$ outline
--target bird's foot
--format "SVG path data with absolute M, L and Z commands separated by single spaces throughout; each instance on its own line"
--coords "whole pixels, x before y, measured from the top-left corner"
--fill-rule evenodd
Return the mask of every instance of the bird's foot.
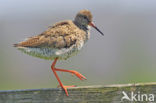
M 79 73 L 79 72 L 72 70 L 71 71 L 72 75 L 76 74 L 75 75 L 81 80 L 85 80 L 84 79 L 86 80 L 86 77 Z
M 62 87 L 60 88 L 64 89 L 65 92 L 68 97 L 69 95 L 67 89 L 67 88 L 76 87 L 75 85 L 67 86 L 62 86 L 58 85 L 57 87 Z

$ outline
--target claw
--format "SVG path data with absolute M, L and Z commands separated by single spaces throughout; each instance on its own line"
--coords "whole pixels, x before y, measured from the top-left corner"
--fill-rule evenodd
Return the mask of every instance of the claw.
M 76 71 L 72 71 L 73 73 L 71 74 L 75 74 L 80 80 L 84 80 L 85 79 L 86 81 L 86 77 L 81 74 L 80 73 Z

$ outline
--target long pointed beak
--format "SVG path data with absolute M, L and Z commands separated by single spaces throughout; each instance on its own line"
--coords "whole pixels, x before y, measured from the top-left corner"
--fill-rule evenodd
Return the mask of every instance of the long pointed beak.
M 89 25 L 96 29 L 100 34 L 104 36 L 104 33 L 103 33 L 95 26 L 93 22 L 90 22 Z

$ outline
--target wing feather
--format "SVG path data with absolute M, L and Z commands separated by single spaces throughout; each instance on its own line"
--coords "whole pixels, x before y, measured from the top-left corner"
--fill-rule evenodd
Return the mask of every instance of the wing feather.
M 75 44 L 76 40 L 76 35 L 71 35 L 74 28 L 73 27 L 71 23 L 73 22 L 71 21 L 66 21 L 57 23 L 53 26 L 49 27 L 46 31 L 39 35 L 28 38 L 26 41 L 21 42 L 17 44 L 14 44 L 15 47 L 29 47 L 33 48 L 44 47 L 57 48 L 57 49 L 61 48 L 65 48 L 69 47 L 74 44 Z

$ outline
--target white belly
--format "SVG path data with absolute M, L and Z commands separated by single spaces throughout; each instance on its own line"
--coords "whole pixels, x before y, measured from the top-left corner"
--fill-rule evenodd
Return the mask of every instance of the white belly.
M 55 59 L 57 57 L 62 60 L 62 59 L 66 59 L 72 56 L 77 53 L 78 53 L 79 49 L 80 51 L 84 44 L 84 42 L 82 42 L 78 45 L 80 46 L 72 45 L 71 47 L 67 48 L 58 49 L 48 48 L 35 48 L 23 47 L 19 47 L 18 49 L 29 55 L 37 57 L 44 59 L 51 60 Z

